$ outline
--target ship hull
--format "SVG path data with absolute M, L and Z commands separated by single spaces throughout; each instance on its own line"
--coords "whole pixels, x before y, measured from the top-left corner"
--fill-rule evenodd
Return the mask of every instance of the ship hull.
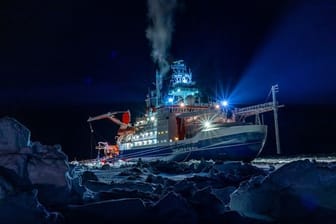
M 203 159 L 208 160 L 213 159 L 211 160 L 250 161 L 257 157 L 261 152 L 265 142 L 267 134 L 267 127 L 263 125 L 240 125 L 242 126 L 223 127 L 215 128 L 211 130 L 202 131 L 192 138 L 163 144 L 158 144 L 151 147 L 142 147 L 125 150 L 122 150 L 119 158 L 128 161 L 135 161 L 139 159 L 146 161 L 160 160 L 177 161 L 184 161 L 193 159 L 198 160 Z

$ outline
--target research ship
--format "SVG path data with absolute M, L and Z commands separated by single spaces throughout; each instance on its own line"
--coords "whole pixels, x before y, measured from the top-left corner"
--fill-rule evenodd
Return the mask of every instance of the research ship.
M 208 97 L 204 97 L 192 78 L 192 73 L 182 59 L 171 64 L 169 73 L 164 78 L 157 70 L 156 74 L 155 89 L 150 90 L 145 100 L 146 108 L 143 116 L 137 117 L 132 124 L 130 111 L 121 111 L 111 112 L 88 118 L 93 133 L 91 122 L 102 119 L 108 119 L 120 126 L 116 136 L 116 143 L 112 145 L 106 142 L 98 142 L 96 149 L 104 151 L 104 160 L 114 160 L 135 161 L 140 159 L 144 161 L 159 160 L 179 161 L 196 160 L 213 160 L 250 161 L 257 157 L 261 152 L 265 143 L 267 134 L 267 126 L 260 121 L 259 114 L 279 107 L 273 102 L 242 108 L 234 108 L 229 105 L 228 101 L 216 99 L 212 100 Z M 256 117 L 255 122 L 246 122 L 245 118 L 252 115 Z

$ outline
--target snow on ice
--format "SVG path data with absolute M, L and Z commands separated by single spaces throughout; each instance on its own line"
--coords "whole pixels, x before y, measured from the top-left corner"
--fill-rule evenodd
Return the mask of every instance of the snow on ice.
M 288 221 L 324 222 L 336 219 L 336 166 L 328 164 L 324 164 L 308 161 L 310 160 L 299 160 L 284 165 L 266 176 L 260 176 L 252 178 L 248 181 L 241 184 L 237 190 L 231 194 L 230 208 L 237 211 L 241 214 L 248 217 L 265 220 L 272 221 L 280 220 L 285 222 Z
M 1 223 L 75 223 L 84 222 L 105 223 L 109 222 L 124 223 L 144 222 L 169 223 L 312 223 L 320 222 L 333 224 L 336 217 L 336 165 L 332 162 L 319 162 L 305 159 L 274 165 L 275 160 L 270 165 L 264 160 L 259 164 L 255 162 L 251 164 L 235 162 L 193 161 L 181 163 L 163 161 L 128 163 L 120 161 L 102 166 L 98 163 L 70 163 L 59 145 L 45 146 L 38 142 L 30 142 L 30 131 L 13 118 L 0 118 L 0 212 Z

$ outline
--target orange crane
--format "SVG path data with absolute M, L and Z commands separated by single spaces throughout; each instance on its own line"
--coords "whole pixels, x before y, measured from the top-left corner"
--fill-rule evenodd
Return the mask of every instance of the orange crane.
M 121 127 L 119 129 L 118 132 L 118 138 L 117 142 L 120 142 L 123 137 L 129 134 L 133 134 L 135 130 L 132 126 L 130 122 L 130 111 L 128 110 L 126 111 L 122 111 L 110 112 L 93 117 L 88 117 L 90 118 L 86 121 L 89 122 L 95 121 L 103 119 L 109 119 Z M 119 144 L 111 145 L 110 145 L 106 142 L 98 142 L 98 146 L 96 146 L 97 151 L 98 150 L 103 150 L 106 157 L 111 158 L 113 158 L 119 155 L 120 151 L 118 145 Z M 122 114 L 122 119 L 121 121 L 117 118 L 114 116 L 118 114 Z M 91 130 L 92 133 L 94 131 L 93 130 L 90 123 Z
M 130 123 L 130 111 L 128 110 L 126 111 L 122 111 L 110 112 L 100 115 L 93 117 L 88 117 L 90 118 L 86 121 L 89 122 L 90 122 L 103 119 L 109 119 L 115 123 L 120 126 L 121 129 L 126 129 L 126 128 L 131 126 Z M 122 113 L 122 121 L 115 117 L 116 114 L 119 114 Z

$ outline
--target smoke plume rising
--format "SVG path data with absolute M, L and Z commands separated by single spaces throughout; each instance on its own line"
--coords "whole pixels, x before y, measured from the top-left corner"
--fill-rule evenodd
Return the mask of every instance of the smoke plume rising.
M 151 25 L 147 28 L 146 33 L 146 37 L 150 40 L 152 47 L 152 51 L 151 55 L 153 59 L 154 63 L 157 63 L 159 67 L 161 75 L 165 75 L 169 69 L 169 64 L 167 60 L 168 53 L 171 43 L 173 28 L 173 18 L 174 10 L 177 5 L 177 0 L 148 0 L 148 16 L 150 20 Z

